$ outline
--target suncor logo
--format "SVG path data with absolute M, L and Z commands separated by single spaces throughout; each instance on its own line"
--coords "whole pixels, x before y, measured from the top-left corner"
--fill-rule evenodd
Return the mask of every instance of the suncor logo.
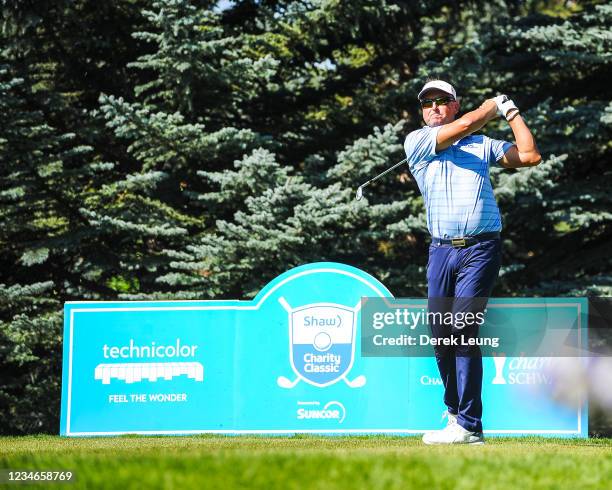
M 298 407 L 296 414 L 297 420 L 312 419 L 319 419 L 334 420 L 341 424 L 345 418 L 346 410 L 342 403 L 335 401 L 330 401 L 321 408 L 321 402 L 315 401 L 298 401 Z

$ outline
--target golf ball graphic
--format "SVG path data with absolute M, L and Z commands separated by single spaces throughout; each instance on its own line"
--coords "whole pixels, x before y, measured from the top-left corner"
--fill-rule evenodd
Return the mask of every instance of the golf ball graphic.
M 331 347 L 332 343 L 330 335 L 325 332 L 319 332 L 314 339 L 313 346 L 319 351 L 326 351 Z

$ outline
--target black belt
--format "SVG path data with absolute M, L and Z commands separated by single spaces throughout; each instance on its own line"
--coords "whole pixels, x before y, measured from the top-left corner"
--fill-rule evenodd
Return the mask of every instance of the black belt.
M 500 232 L 491 232 L 489 233 L 484 233 L 479 235 L 457 238 L 447 239 L 432 237 L 431 243 L 434 245 L 449 245 L 455 247 L 463 247 L 470 246 L 483 241 L 487 240 L 500 239 Z

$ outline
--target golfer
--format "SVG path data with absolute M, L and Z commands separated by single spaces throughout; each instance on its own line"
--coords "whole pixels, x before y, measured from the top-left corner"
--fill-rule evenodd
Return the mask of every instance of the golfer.
M 426 210 L 428 228 L 432 238 L 427 269 L 428 291 L 428 306 L 430 311 L 475 314 L 484 311 L 499 271 L 501 262 L 501 218 L 489 177 L 489 164 L 499 164 L 506 168 L 530 167 L 540 163 L 541 157 L 532 134 L 522 118 L 516 105 L 504 95 L 485 100 L 480 107 L 457 118 L 460 107 L 454 86 L 442 80 L 434 80 L 426 83 L 418 94 L 425 126 L 410 133 L 404 144 L 409 168 L 423 196 Z M 426 433 L 422 438 L 425 444 L 483 444 L 481 395 L 483 371 L 481 351 L 478 346 L 434 346 L 436 360 L 445 391 L 447 426 L 441 430 Z M 506 118 L 514 135 L 515 144 L 474 134 L 499 114 Z M 478 337 L 478 323 L 474 321 L 461 327 L 432 323 L 432 337 L 441 338 L 461 334 L 467 337 Z

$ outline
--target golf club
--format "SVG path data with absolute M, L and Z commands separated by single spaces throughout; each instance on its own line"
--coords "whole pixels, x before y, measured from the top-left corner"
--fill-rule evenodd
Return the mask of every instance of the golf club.
M 365 376 L 361 375 L 360 375 L 355 378 L 355 379 L 351 381 L 349 380 L 345 377 L 342 378 L 349 387 L 354 388 L 359 388 L 365 385 L 367 381 Z
M 277 379 L 277 383 L 281 388 L 290 389 L 294 387 L 300 380 L 302 378 L 297 378 L 293 381 L 292 381 L 287 378 L 283 376 L 279 376 Z
M 363 188 L 371 183 L 376 181 L 385 175 L 398 167 L 403 164 L 408 160 L 404 159 L 373 178 L 358 187 L 356 194 L 356 199 L 361 200 L 363 196 Z

